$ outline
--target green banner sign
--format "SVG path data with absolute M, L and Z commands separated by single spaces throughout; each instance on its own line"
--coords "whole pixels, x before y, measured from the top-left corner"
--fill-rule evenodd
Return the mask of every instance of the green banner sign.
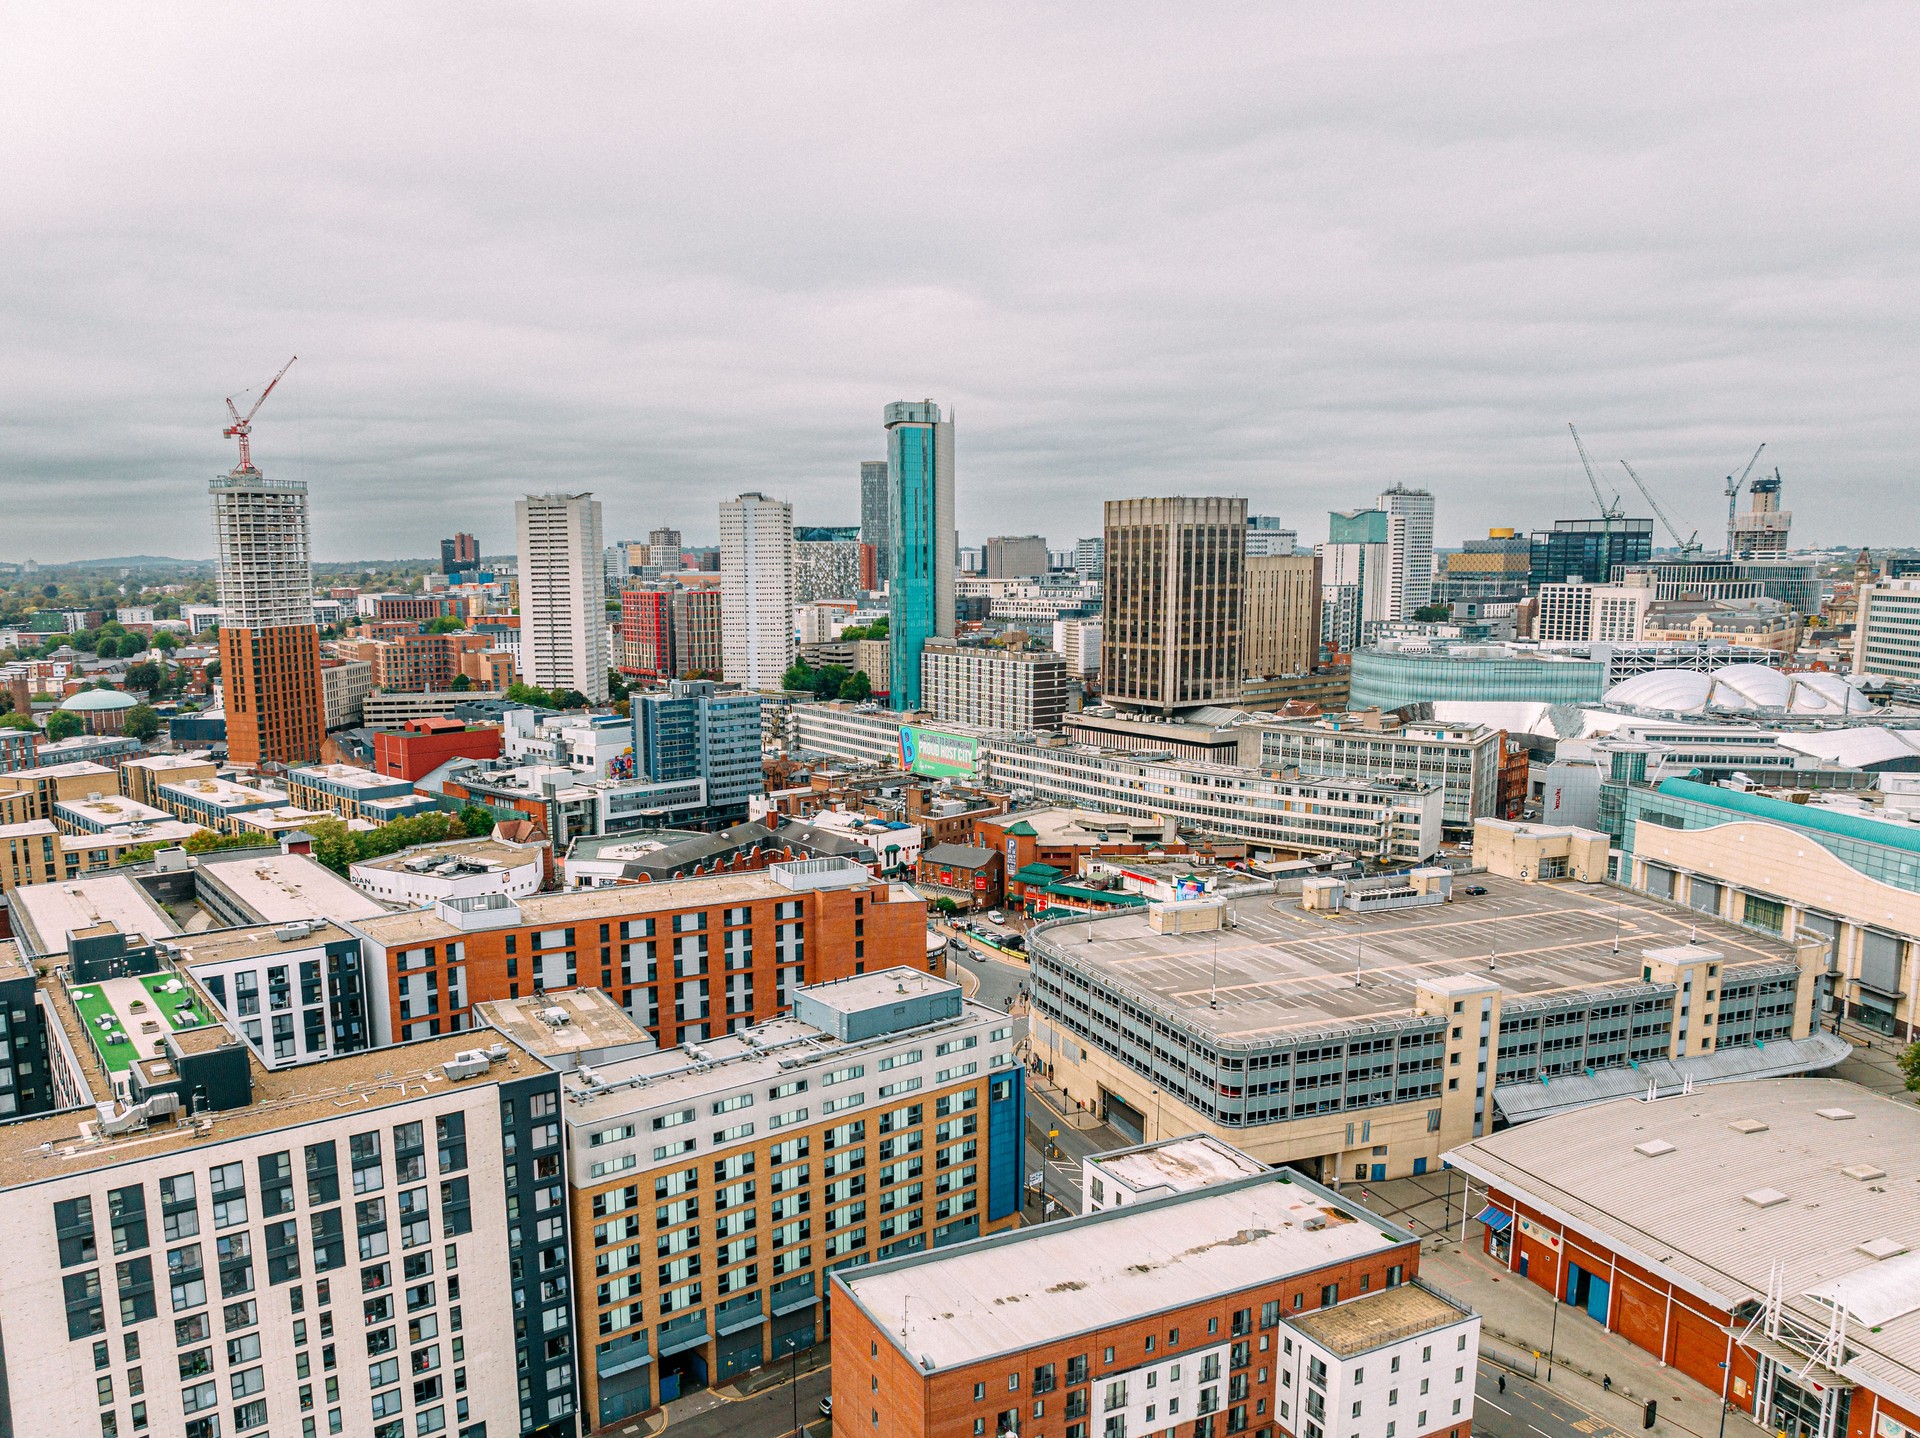
M 925 777 L 946 778 L 971 778 L 975 774 L 979 740 L 915 726 L 902 726 L 900 730 L 900 762 L 902 768 Z

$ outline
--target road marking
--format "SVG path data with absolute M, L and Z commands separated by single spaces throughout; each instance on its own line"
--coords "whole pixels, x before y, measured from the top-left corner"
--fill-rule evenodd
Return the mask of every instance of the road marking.
M 1545 1431 L 1532 1424 L 1527 1425 L 1532 1431 L 1541 1435 L 1541 1438 L 1552 1438 Z
M 1502 1413 L 1512 1417 L 1511 1411 L 1499 1404 L 1494 1402 L 1490 1399 L 1482 1397 L 1480 1401 Z

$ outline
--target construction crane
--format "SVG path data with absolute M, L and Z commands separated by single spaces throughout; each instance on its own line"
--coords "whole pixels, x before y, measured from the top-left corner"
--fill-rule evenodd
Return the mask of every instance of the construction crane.
M 1690 558 L 1702 552 L 1697 529 L 1687 539 L 1682 539 L 1673 521 L 1646 484 L 1627 461 L 1621 460 L 1621 464 L 1673 538 L 1683 558 Z
M 1733 558 L 1735 550 L 1734 526 L 1737 498 L 1760 455 L 1767 445 L 1762 441 L 1737 480 L 1731 475 L 1727 476 L 1725 493 L 1728 504 L 1727 539 L 1727 556 Z
M 244 418 L 239 413 L 231 396 L 225 401 L 233 420 L 231 425 L 223 429 L 223 436 L 238 438 L 239 460 L 234 472 L 238 474 L 257 473 L 250 458 L 250 422 L 296 359 L 297 354 L 278 372 L 261 393 Z
M 1583 444 L 1573 423 L 1569 422 L 1568 426 L 1603 520 L 1608 521 L 1608 528 L 1611 533 L 1611 522 L 1625 517 L 1619 506 L 1619 494 L 1615 495 L 1611 505 L 1606 499 L 1598 482 Z

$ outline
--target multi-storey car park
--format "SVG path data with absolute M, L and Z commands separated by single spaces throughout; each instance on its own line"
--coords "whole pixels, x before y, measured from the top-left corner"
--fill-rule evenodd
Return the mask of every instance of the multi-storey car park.
M 827 1332 L 826 1294 L 831 1272 L 976 1237 L 1014 1222 L 1023 1197 L 1024 1087 L 1007 1016 L 964 1001 L 956 985 L 914 970 L 896 969 L 801 989 L 789 1016 L 694 1045 L 650 1052 L 646 1035 L 602 996 L 589 992 L 484 1006 L 485 1018 L 561 1070 L 575 1240 L 574 1275 L 585 1412 L 596 1426 L 617 1422 L 688 1391 L 812 1347 Z
M 1426 1173 L 1447 1149 L 1502 1124 L 1648 1088 L 1808 1071 L 1837 1063 L 1849 1046 L 1815 1028 L 1814 1011 L 1825 968 L 1823 952 L 1599 883 L 1530 881 L 1475 873 L 1470 896 L 1443 870 L 1416 870 L 1410 877 L 1353 881 L 1311 878 L 1217 898 L 1054 920 L 1029 931 L 1035 1055 L 1072 1096 L 1138 1138 L 1208 1131 L 1265 1161 L 1291 1163 L 1327 1180 Z

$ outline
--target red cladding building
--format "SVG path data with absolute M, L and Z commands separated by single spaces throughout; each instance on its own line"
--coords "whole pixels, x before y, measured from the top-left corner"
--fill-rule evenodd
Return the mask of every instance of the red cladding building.
M 414 783 L 453 758 L 487 759 L 497 758 L 501 751 L 501 730 L 496 726 L 470 727 L 455 719 L 435 717 L 409 720 L 398 729 L 378 730 L 374 738 L 374 771 Z

